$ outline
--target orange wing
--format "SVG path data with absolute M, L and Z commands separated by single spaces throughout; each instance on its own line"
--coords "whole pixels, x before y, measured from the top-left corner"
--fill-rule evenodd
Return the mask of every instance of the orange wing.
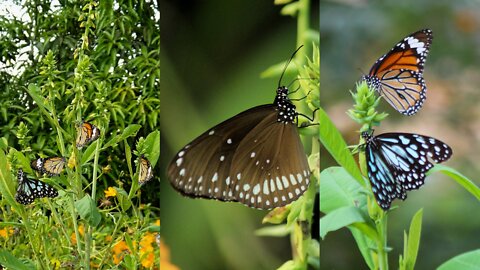
M 409 115 L 415 114 L 421 107 L 426 97 L 426 86 L 423 77 L 423 71 L 425 63 L 433 37 L 431 29 L 424 29 L 408 36 L 395 45 L 392 50 L 377 60 L 371 69 L 368 76 L 363 76 L 368 85 L 380 93 L 389 103 L 393 107 L 402 114 Z

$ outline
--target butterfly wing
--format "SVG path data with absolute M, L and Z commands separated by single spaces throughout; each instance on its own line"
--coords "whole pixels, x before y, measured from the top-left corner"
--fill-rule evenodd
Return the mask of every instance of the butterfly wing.
M 51 176 L 58 176 L 63 170 L 66 163 L 66 158 L 62 157 L 51 157 L 44 160 L 43 168 L 44 172 L 48 173 L 50 177 Z
M 173 187 L 182 194 L 191 197 L 201 197 L 226 201 L 238 201 L 238 198 L 232 193 L 236 190 L 233 185 L 233 181 L 238 175 L 230 175 L 230 169 L 235 151 L 241 142 L 247 135 L 259 123 L 269 115 L 276 114 L 275 105 L 261 105 L 243 112 L 217 125 L 204 133 L 180 150 L 168 167 L 168 177 L 171 182 Z
M 375 186 L 374 192 L 378 202 L 383 209 L 388 209 L 391 201 L 395 198 L 405 199 L 407 190 L 417 189 L 424 184 L 425 173 L 434 166 L 430 160 L 437 163 L 440 163 L 450 158 L 452 154 L 452 149 L 446 144 L 441 141 L 431 137 L 416 134 L 404 133 L 385 133 L 377 136 L 371 140 L 367 147 L 367 156 L 369 176 L 372 183 L 372 190 Z
M 47 184 L 37 180 L 27 178 L 27 177 L 21 168 L 18 172 L 17 177 L 19 183 L 15 197 L 16 201 L 21 204 L 26 205 L 31 204 L 37 198 L 49 197 L 53 198 L 58 196 L 58 192 L 52 187 Z
M 42 158 L 37 158 L 39 159 L 32 160 L 30 164 L 30 166 L 32 169 L 41 173 L 44 173 L 44 159 Z
M 140 160 L 140 165 L 139 180 L 138 180 L 140 184 L 145 184 L 143 183 L 147 182 L 153 178 L 153 173 L 151 164 L 149 160 L 144 157 L 141 157 Z
M 230 172 L 234 197 L 240 202 L 254 208 L 267 209 L 286 205 L 298 199 L 308 188 L 310 172 L 306 156 L 296 126 L 292 123 L 284 123 L 277 121 L 277 115 L 272 113 L 265 118 L 250 131 L 241 142 L 233 157 Z
M 396 198 L 403 198 L 404 190 L 401 189 L 401 185 L 397 185 L 395 170 L 386 159 L 385 159 L 378 146 L 374 141 L 370 143 L 367 143 L 366 156 L 368 176 L 371 184 L 371 187 L 378 204 L 385 210 L 389 209 L 392 201 Z
M 76 147 L 81 148 L 87 144 L 95 140 L 100 136 L 100 132 L 98 128 L 94 125 L 92 124 L 87 122 L 83 122 L 78 132 L 76 140 Z
M 433 37 L 431 29 L 424 29 L 408 36 L 395 45 L 390 51 L 375 62 L 368 75 L 364 77 L 368 84 L 374 88 L 399 112 L 406 115 L 411 115 L 416 113 L 421 107 L 426 97 L 426 86 L 423 77 L 423 71 L 425 63 Z

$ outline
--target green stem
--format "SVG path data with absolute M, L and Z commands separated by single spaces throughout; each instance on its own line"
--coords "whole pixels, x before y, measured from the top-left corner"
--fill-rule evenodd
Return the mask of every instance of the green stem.
M 112 240 L 109 244 L 106 249 L 107 251 L 102 254 L 104 254 L 102 260 L 99 265 L 98 268 L 98 269 L 102 269 L 102 267 L 103 263 L 107 260 L 107 256 L 110 256 L 111 253 L 109 252 L 113 243 L 115 242 L 115 236 L 119 227 L 120 227 L 121 221 L 122 223 L 123 214 L 122 214 L 117 222 L 116 222 L 114 230 L 111 235 L 112 235 Z
M 307 34 L 309 30 L 310 10 L 310 0 L 300 0 L 299 2 L 299 6 L 297 22 L 297 48 L 301 45 L 302 45 L 306 46 L 305 51 L 310 51 L 310 48 L 311 44 L 307 44 Z M 305 56 L 305 52 L 300 55 Z M 304 59 L 304 56 L 300 58 Z

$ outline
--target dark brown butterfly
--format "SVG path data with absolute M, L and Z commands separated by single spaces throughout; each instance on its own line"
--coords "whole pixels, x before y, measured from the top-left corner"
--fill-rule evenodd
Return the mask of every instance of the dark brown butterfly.
M 168 167 L 168 177 L 173 187 L 182 194 L 186 196 L 239 202 L 253 208 L 264 209 L 269 209 L 286 205 L 298 199 L 307 190 L 310 180 L 310 172 L 305 152 L 298 133 L 296 121 L 298 116 L 294 105 L 288 97 L 288 88 L 279 84 L 273 104 L 261 105 L 242 112 L 210 129 L 188 144 L 179 151 Z

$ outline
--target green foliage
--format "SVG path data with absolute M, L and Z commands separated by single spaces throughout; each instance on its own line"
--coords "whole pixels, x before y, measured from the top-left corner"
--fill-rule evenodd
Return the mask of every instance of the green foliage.
M 387 219 L 389 212 L 384 212 L 377 204 L 367 181 L 363 181 L 363 175 L 367 172 L 364 153 L 360 151 L 358 166 L 340 133 L 324 111 L 320 108 L 320 138 L 324 147 L 342 167 L 333 167 L 324 169 L 321 174 L 320 199 L 320 211 L 326 214 L 321 220 L 320 233 L 323 239 L 330 233 L 345 227 L 350 230 L 365 261 L 370 269 L 389 269 L 388 254 L 390 250 L 387 244 Z M 368 88 L 365 82 L 357 84 L 357 91 L 352 94 L 355 106 L 347 112 L 354 121 L 362 125 L 358 132 L 369 130 L 376 126 L 387 117 L 387 113 L 379 113 L 375 110 L 381 98 L 376 96 L 375 91 Z M 404 253 L 399 259 L 399 269 L 414 269 L 417 258 L 420 242 L 423 210 L 419 210 L 412 219 L 408 236 L 405 232 Z M 473 195 L 480 200 L 480 189 L 469 179 L 455 170 L 443 165 L 435 165 L 427 174 L 431 174 L 437 171 L 449 176 Z M 362 148 L 363 139 L 359 138 L 359 145 L 355 147 L 355 151 Z
M 459 269 L 466 270 L 476 270 L 480 269 L 480 249 L 472 251 L 468 252 L 467 252 L 457 256 L 447 261 L 437 268 L 437 270 L 455 270 Z
M 155 168 L 159 155 L 160 135 L 157 130 L 159 125 L 160 101 L 159 97 L 160 63 L 159 7 L 148 1 L 78 1 L 61 2 L 54 8 L 49 1 L 25 1 L 23 7 L 32 20 L 23 21 L 6 16 L 0 17 L 0 59 L 2 68 L 0 72 L 0 129 L 2 133 L 0 157 L 0 189 L 2 196 L 0 203 L 1 220 L 0 230 L 6 230 L 6 237 L 2 247 L 11 252 L 0 256 L 0 264 L 19 270 L 21 258 L 30 258 L 37 269 L 60 268 L 70 265 L 83 269 L 98 268 L 114 268 L 124 256 L 131 268 L 136 270 L 147 256 L 141 259 L 142 248 L 138 244 L 147 232 L 144 228 L 151 227 L 159 219 L 158 176 L 146 184 L 148 188 L 138 186 L 138 166 L 133 167 L 131 145 L 137 144 L 134 153 L 138 158 L 144 154 Z M 59 197 L 52 199 L 37 199 L 32 205 L 23 206 L 15 202 L 16 170 L 22 168 L 31 178 L 36 174 L 30 168 L 30 161 L 39 157 L 62 156 L 67 158 L 68 166 L 59 177 L 47 178 L 38 179 L 59 189 Z M 82 121 L 94 123 L 100 129 L 100 138 L 80 150 L 74 145 Z M 122 253 L 115 253 L 115 248 L 129 239 L 128 247 L 134 255 L 127 257 Z M 104 191 L 110 187 L 117 192 L 113 196 L 105 196 Z
M 423 209 L 420 209 L 413 217 L 411 222 L 408 237 L 406 231 L 404 234 L 405 239 L 404 246 L 404 257 L 400 256 L 399 261 L 399 269 L 404 270 L 413 270 L 414 268 L 418 253 L 420 241 L 421 229 L 422 219 L 423 213 Z

